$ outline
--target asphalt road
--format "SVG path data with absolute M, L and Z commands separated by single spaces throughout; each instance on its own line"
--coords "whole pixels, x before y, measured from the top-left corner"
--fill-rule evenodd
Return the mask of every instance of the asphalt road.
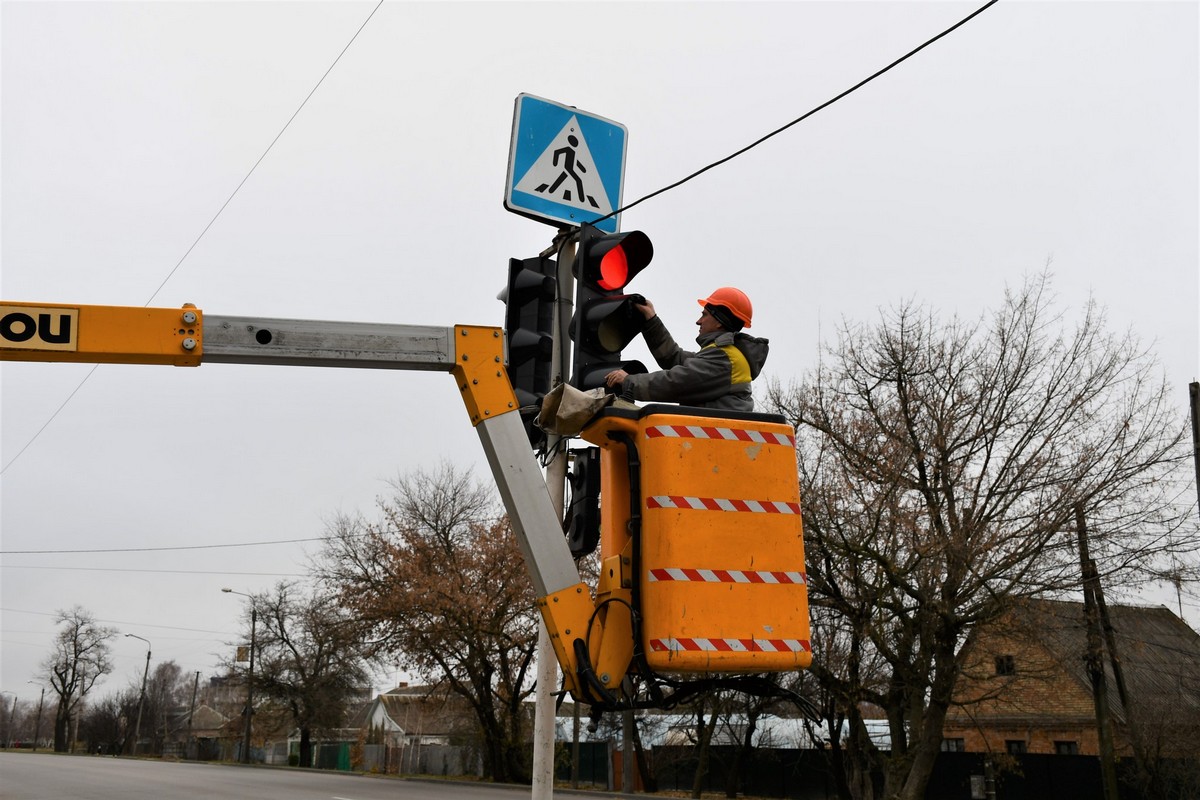
M 452 782 L 412 781 L 335 772 L 187 762 L 179 763 L 92 756 L 68 756 L 45 753 L 4 753 L 0 753 L 0 799 L 5 800 L 464 800 L 519 800 L 530 797 L 530 788 Z

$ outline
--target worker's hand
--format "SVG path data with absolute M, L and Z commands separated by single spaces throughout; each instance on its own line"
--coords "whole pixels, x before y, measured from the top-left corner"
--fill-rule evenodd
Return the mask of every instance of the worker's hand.
M 656 316 L 656 312 L 654 306 L 649 300 L 645 300 L 644 303 L 635 303 L 635 307 L 639 310 L 647 321 Z
M 628 375 L 626 371 L 618 369 L 611 372 L 606 375 L 606 386 L 609 388 L 615 388 L 620 386 Z

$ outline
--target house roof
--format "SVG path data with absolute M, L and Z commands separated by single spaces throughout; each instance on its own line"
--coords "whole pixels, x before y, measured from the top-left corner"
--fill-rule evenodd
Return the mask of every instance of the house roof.
M 447 694 L 444 690 L 431 686 L 414 686 L 402 685 L 379 695 L 361 711 L 361 720 L 364 724 L 374 713 L 374 708 L 381 707 L 397 728 L 409 733 L 426 736 L 450 734 L 464 727 L 474 725 L 469 709 L 459 698 Z
M 1108 605 L 1108 611 L 1117 651 L 1131 702 L 1144 709 L 1161 708 L 1200 714 L 1200 636 L 1167 608 Z M 1079 602 L 1038 600 L 1027 602 L 1015 611 L 1013 621 L 1017 627 L 1036 640 L 1055 656 L 1062 669 L 1090 691 L 1091 686 L 1086 659 L 1088 646 L 1084 604 Z M 1112 670 L 1111 658 L 1106 643 L 1104 660 L 1110 704 L 1113 714 L 1125 718 Z
M 344 716 L 345 718 L 344 727 L 351 729 L 361 729 L 367 726 L 371 710 L 374 705 L 374 700 L 364 702 L 351 704 L 347 706 Z
M 202 704 L 196 708 L 191 720 L 192 724 L 192 730 L 196 732 L 212 731 L 219 730 L 227 723 L 229 718 L 206 705 Z

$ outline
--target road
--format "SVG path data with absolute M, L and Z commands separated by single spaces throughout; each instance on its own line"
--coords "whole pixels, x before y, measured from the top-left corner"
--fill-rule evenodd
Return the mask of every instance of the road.
M 67 756 L 44 753 L 6 753 L 0 754 L 0 799 L 11 800 L 519 800 L 530 797 L 530 788 L 452 782 L 410 781 L 345 773 L 189 762 L 179 763 L 92 756 Z

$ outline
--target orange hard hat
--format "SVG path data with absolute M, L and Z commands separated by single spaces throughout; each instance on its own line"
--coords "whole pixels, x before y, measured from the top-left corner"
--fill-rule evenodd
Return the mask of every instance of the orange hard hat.
M 732 287 L 721 287 L 712 292 L 708 298 L 697 300 L 701 306 L 714 305 L 726 308 L 743 323 L 746 328 L 751 327 L 752 305 L 748 296 L 739 289 Z

